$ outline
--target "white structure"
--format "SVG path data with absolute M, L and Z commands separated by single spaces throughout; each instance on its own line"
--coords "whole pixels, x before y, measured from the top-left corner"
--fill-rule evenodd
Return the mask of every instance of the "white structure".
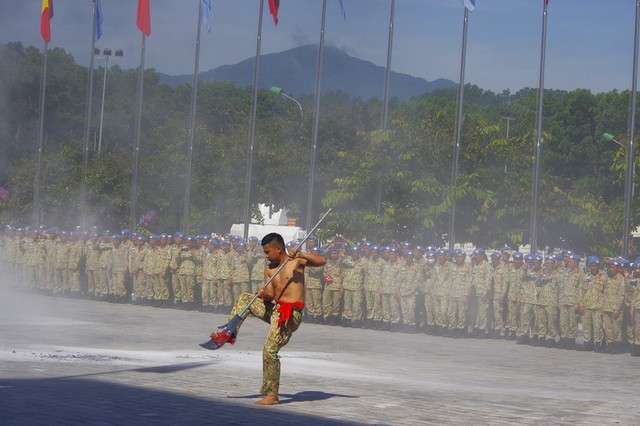
M 287 209 L 283 208 L 274 213 L 272 207 L 260 203 L 259 209 L 264 220 L 264 225 L 251 223 L 249 226 L 248 235 L 250 237 L 254 236 L 261 239 L 266 235 L 273 232 L 279 233 L 286 242 L 293 241 L 300 241 L 304 239 L 306 235 L 305 231 L 301 228 L 297 226 L 288 226 Z M 230 233 L 234 235 L 244 235 L 244 224 L 233 224 L 231 228 Z

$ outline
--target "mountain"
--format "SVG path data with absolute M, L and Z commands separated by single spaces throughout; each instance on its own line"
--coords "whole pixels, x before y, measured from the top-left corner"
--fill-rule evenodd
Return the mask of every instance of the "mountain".
M 353 57 L 335 47 L 325 47 L 323 65 L 323 78 L 321 86 L 323 92 L 339 90 L 364 99 L 382 98 L 385 68 L 364 60 Z M 285 88 L 287 93 L 294 95 L 315 93 L 315 82 L 318 47 L 314 45 L 307 45 L 280 52 L 261 56 L 260 65 L 259 87 L 264 88 L 275 86 Z M 390 96 L 405 100 L 437 89 L 456 87 L 456 83 L 446 79 L 438 79 L 430 82 L 424 79 L 392 71 L 390 83 Z M 240 87 L 251 86 L 253 82 L 254 60 L 253 57 L 232 65 L 226 65 L 200 73 L 200 81 L 234 81 Z M 160 82 L 172 86 L 192 82 L 193 75 L 182 75 L 172 76 L 160 73 Z

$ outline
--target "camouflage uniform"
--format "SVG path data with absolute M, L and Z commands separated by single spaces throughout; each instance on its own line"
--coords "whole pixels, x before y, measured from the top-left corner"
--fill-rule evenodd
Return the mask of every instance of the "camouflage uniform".
M 366 292 L 366 316 L 368 321 L 379 322 L 382 320 L 381 301 L 381 276 L 384 260 L 379 257 L 375 259 L 372 257 L 369 261 L 365 270 L 365 279 L 364 284 Z
M 554 345 L 557 332 L 556 328 L 558 312 L 558 292 L 559 276 L 558 272 L 554 271 L 537 278 L 535 283 L 537 296 L 536 300 L 535 315 L 536 331 L 533 335 L 537 335 L 540 340 L 545 339 L 548 346 Z
M 113 249 L 112 264 L 111 263 L 112 273 L 112 278 L 110 284 L 110 294 L 117 298 L 123 298 L 127 296 L 126 280 L 126 276 L 128 264 L 128 254 L 127 247 L 122 243 Z
M 98 243 L 99 256 L 98 263 L 98 268 L 96 278 L 96 292 L 98 296 L 105 296 L 110 294 L 109 285 L 111 270 L 113 251 L 113 246 L 111 242 L 103 241 Z
M 323 315 L 325 321 L 337 321 L 341 314 L 340 309 L 342 290 L 342 270 L 339 260 L 335 260 L 330 257 L 327 261 L 324 267 L 324 277 L 325 283 L 322 297 Z
M 462 333 L 466 326 L 466 312 L 469 294 L 471 277 L 471 272 L 469 264 L 465 263 L 461 265 L 453 265 L 450 272 L 449 278 L 447 281 L 449 290 L 447 294 L 445 326 L 450 330 L 457 330 Z
M 202 290 L 201 297 L 203 306 L 210 306 L 214 307 L 219 306 L 217 280 L 217 265 L 219 257 L 217 250 L 212 252 L 208 252 L 203 261 L 202 268 Z
M 343 298 L 343 320 L 358 322 L 362 321 L 362 309 L 364 286 L 364 273 L 366 260 L 363 257 L 356 260 L 348 256 L 343 258 L 341 264 L 343 272 L 343 278 L 342 287 L 344 291 Z
M 182 245 L 179 256 L 179 267 L 176 274 L 177 279 L 177 283 L 174 283 L 175 300 L 184 303 L 193 303 L 196 277 L 195 276 L 196 266 L 198 262 L 198 256 L 196 250 L 186 245 Z
M 69 246 L 68 265 L 68 272 L 69 276 L 68 281 L 68 285 L 64 290 L 74 294 L 78 294 L 82 291 L 81 282 L 81 273 L 80 269 L 84 254 L 84 241 L 77 236 L 75 239 Z
M 602 317 L 600 313 L 603 306 L 604 289 L 606 284 L 607 277 L 601 270 L 595 275 L 588 273 L 584 276 L 580 284 L 578 297 L 583 326 L 583 338 L 584 344 L 587 349 L 593 349 L 595 345 L 599 346 L 603 338 Z
M 250 278 L 251 256 L 246 250 L 243 253 L 240 249 L 233 258 L 232 269 L 233 267 L 232 278 L 232 294 L 233 300 L 237 300 L 240 295 L 250 291 Z
M 577 267 L 575 270 L 569 270 L 563 275 L 559 293 L 559 306 L 560 310 L 559 317 L 559 332 L 561 341 L 566 346 L 568 343 L 573 349 L 578 330 L 578 294 L 580 285 L 583 279 L 583 275 Z M 569 339 L 569 342 L 563 341 L 563 339 Z
M 399 289 L 402 269 L 404 264 L 400 259 L 394 261 L 390 260 L 384 264 L 381 280 L 382 321 L 388 326 L 392 328 L 398 326 L 401 319 L 400 298 Z
M 631 340 L 632 345 L 631 354 L 634 356 L 640 356 L 640 286 L 638 283 L 638 278 L 634 277 L 630 282 L 630 286 L 633 290 L 632 294 L 630 307 L 633 318 L 634 328 L 634 336 L 632 342 Z
M 226 252 L 223 251 L 220 256 L 218 263 L 218 298 L 221 305 L 230 307 L 233 303 L 231 286 L 232 282 L 234 252 L 230 251 Z M 264 270 L 263 275 L 264 277 Z
M 402 321 L 407 330 L 413 332 L 416 326 L 416 301 L 421 283 L 423 282 L 423 269 L 419 263 L 410 260 L 411 264 L 406 264 L 399 278 L 399 292 Z
M 510 285 L 514 278 L 514 268 L 512 265 L 500 264 L 500 266 L 492 270 L 492 281 L 493 291 L 491 292 L 493 316 L 492 317 L 494 334 L 499 335 L 502 329 L 505 328 L 505 338 L 510 331 L 516 332 L 517 327 L 517 297 L 511 298 L 510 294 L 511 290 Z M 511 308 L 514 312 L 514 316 L 510 323 L 509 319 Z M 517 296 L 518 289 L 514 287 L 514 296 Z
M 97 280 L 96 276 L 99 265 L 99 259 L 100 253 L 97 247 L 97 243 L 91 241 L 86 244 L 85 251 L 85 271 L 87 279 L 87 291 L 89 295 L 95 296 L 97 292 L 96 291 L 96 284 Z
M 450 276 L 452 268 L 452 264 L 448 262 L 441 264 L 439 260 L 434 267 L 433 272 L 433 309 L 436 327 L 441 331 L 446 330 L 446 319 L 447 304 L 449 276 Z
M 492 296 L 493 270 L 492 266 L 486 260 L 482 260 L 477 264 L 472 266 L 471 271 L 471 285 L 472 289 L 475 293 L 478 305 L 475 324 L 474 328 L 480 332 L 485 331 L 489 332 L 492 328 L 488 322 L 489 309 Z M 501 327 L 495 327 L 499 336 Z
M 154 272 L 156 276 L 156 280 L 154 282 L 154 300 L 163 303 L 169 303 L 172 293 L 176 289 L 173 289 L 178 281 L 177 274 L 177 270 L 172 276 L 170 272 L 170 266 L 173 257 L 178 258 L 179 256 L 179 251 L 172 246 L 168 245 L 163 247 L 159 246 L 154 257 Z M 171 278 L 175 278 L 173 283 Z M 178 299 L 176 295 L 176 300 Z
M 322 298 L 324 271 L 324 267 L 319 267 L 315 268 L 305 268 L 305 286 L 306 290 L 305 297 L 306 307 L 305 305 L 306 312 L 312 319 L 312 321 L 318 320 L 323 315 L 322 306 Z M 264 268 L 261 272 L 264 278 Z
M 624 299 L 625 291 L 625 285 L 623 276 L 619 273 L 612 277 L 610 275 L 607 280 L 604 288 L 602 309 L 603 315 L 604 336 L 608 347 L 610 348 L 621 343 L 621 334 L 622 316 L 621 307 Z

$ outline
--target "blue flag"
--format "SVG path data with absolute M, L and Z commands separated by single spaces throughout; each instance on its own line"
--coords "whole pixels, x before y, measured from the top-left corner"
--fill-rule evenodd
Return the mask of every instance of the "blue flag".
M 339 0 L 340 9 L 341 13 L 342 14 L 344 19 L 346 20 L 346 11 L 344 5 L 343 0 Z
M 211 31 L 211 22 L 210 18 L 211 8 L 211 0 L 201 0 L 202 14 L 201 20 L 201 24 L 205 26 L 208 30 L 209 34 Z
M 476 0 L 463 0 L 464 6 L 470 11 L 474 11 L 475 7 L 475 4 Z
M 101 38 L 102 32 L 101 26 L 103 22 L 103 17 L 101 8 L 101 4 L 100 0 L 96 0 L 96 21 L 95 26 L 94 41 L 98 41 Z

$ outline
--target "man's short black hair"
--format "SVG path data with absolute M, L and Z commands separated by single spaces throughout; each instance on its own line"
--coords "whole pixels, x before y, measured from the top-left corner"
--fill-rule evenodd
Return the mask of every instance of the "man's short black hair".
M 268 244 L 274 244 L 283 248 L 284 250 L 285 246 L 284 240 L 283 238 L 280 234 L 276 233 L 270 233 L 266 235 L 265 235 L 261 241 L 261 245 L 264 246 Z

